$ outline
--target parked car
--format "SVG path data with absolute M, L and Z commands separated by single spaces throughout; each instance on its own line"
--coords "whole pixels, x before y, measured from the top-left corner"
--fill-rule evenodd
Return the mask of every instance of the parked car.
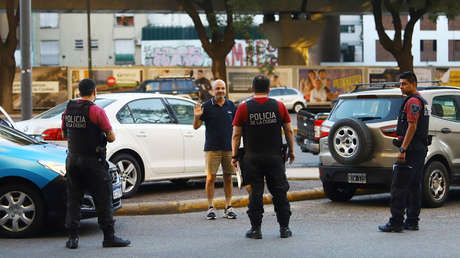
M 63 223 L 66 211 L 66 186 L 65 177 L 66 171 L 65 167 L 66 149 L 62 147 L 38 141 L 17 130 L 0 124 L 0 235 L 10 237 L 24 237 L 37 234 L 48 223 Z M 112 176 L 113 191 L 113 210 L 121 208 L 121 181 L 118 175 L 116 166 L 110 162 L 110 172 Z M 93 199 L 89 194 L 85 194 L 82 202 L 81 213 L 81 218 L 89 218 L 97 216 Z
M 297 133 L 295 137 L 297 143 L 303 152 L 309 152 L 315 155 L 319 154 L 319 140 L 321 137 L 320 132 L 320 128 L 322 124 L 327 118 L 332 107 L 332 103 L 320 104 L 315 104 L 309 103 L 306 108 L 301 109 L 297 114 Z
M 155 93 L 167 94 L 180 95 L 184 97 L 188 97 L 192 99 L 197 100 L 199 96 L 199 89 L 192 77 L 161 77 L 151 80 L 146 80 L 142 82 L 136 90 L 140 92 Z
M 116 141 L 107 145 L 107 158 L 118 166 L 122 182 L 123 196 L 128 197 L 135 193 L 142 182 L 168 180 L 181 184 L 191 178 L 202 178 L 206 176 L 203 149 L 205 137 L 203 127 L 195 131 L 192 126 L 194 116 L 193 111 L 195 105 L 194 101 L 176 96 L 146 93 L 115 93 L 99 95 L 94 103 L 104 108 L 110 121 L 116 136 Z M 62 135 L 61 128 L 61 116 L 66 107 L 65 102 L 29 120 L 15 123 L 18 128 L 28 134 L 41 137 L 46 141 L 66 146 L 66 142 Z
M 270 91 L 268 96 L 281 102 L 285 105 L 287 109 L 292 111 L 296 113 L 298 112 L 307 105 L 307 103 L 302 93 L 296 89 L 287 87 L 271 87 Z M 243 102 L 249 100 L 252 96 L 244 98 L 235 101 L 235 104 L 238 105 Z
M 346 201 L 352 198 L 357 188 L 363 188 L 383 186 L 388 188 L 391 184 L 392 174 L 392 166 L 395 162 L 399 151 L 392 143 L 396 136 L 396 127 L 399 111 L 405 97 L 401 93 L 400 89 L 379 89 L 359 88 L 353 92 L 341 95 L 329 116 L 322 124 L 320 131 L 320 176 L 326 196 L 333 201 Z M 429 134 L 433 136 L 425 162 L 423 182 L 423 201 L 425 206 L 432 207 L 441 206 L 447 198 L 449 187 L 460 183 L 460 87 L 434 86 L 422 87 L 418 86 L 418 90 L 428 103 L 426 108 L 430 113 Z

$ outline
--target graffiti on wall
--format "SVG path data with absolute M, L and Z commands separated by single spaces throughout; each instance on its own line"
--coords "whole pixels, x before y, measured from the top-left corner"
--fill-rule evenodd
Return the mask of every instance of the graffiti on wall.
M 156 40 L 152 41 L 142 41 L 142 64 L 149 66 L 211 66 L 212 60 L 203 49 L 199 40 Z M 270 46 L 268 40 L 235 40 L 235 44 L 229 53 L 226 58 L 226 65 L 231 66 L 258 66 L 268 62 L 273 65 L 277 65 L 277 49 Z

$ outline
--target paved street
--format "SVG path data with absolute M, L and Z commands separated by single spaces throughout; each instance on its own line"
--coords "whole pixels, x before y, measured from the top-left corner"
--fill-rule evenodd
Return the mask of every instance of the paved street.
M 433 209 L 423 209 L 421 217 L 421 230 L 417 232 L 407 231 L 400 233 L 382 233 L 377 231 L 377 225 L 386 222 L 389 214 L 388 204 L 389 194 L 356 197 L 349 203 L 333 203 L 326 199 L 291 203 L 293 214 L 291 225 L 294 235 L 291 239 L 280 239 L 272 205 L 267 205 L 264 219 L 262 240 L 244 239 L 244 233 L 248 228 L 249 223 L 244 208 L 236 209 L 240 216 L 236 221 L 219 218 L 215 221 L 206 221 L 201 213 L 193 213 L 170 215 L 124 217 L 117 217 L 116 231 L 122 236 L 128 237 L 133 243 L 130 248 L 114 249 L 101 249 L 102 234 L 98 229 L 95 219 L 83 221 L 79 250 L 71 251 L 64 248 L 66 237 L 64 232 L 51 233 L 36 239 L 1 239 L 0 244 L 0 257 L 172 257 L 457 257 L 460 250 L 458 243 L 458 233 L 454 225 L 458 225 L 460 191 L 452 192 L 453 197 L 443 208 Z

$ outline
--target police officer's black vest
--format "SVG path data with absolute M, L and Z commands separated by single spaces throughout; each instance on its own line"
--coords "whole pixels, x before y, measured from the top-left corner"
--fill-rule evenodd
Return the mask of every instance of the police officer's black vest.
M 89 112 L 90 108 L 94 103 L 87 101 L 78 102 L 76 101 L 69 101 L 66 110 L 64 121 L 67 132 L 66 133 L 68 140 L 68 149 L 71 154 L 76 154 L 88 156 L 98 156 L 96 149 L 99 145 L 105 147 L 106 142 L 103 141 L 102 130 L 89 119 Z
M 248 115 L 247 121 L 243 126 L 243 140 L 246 153 L 259 154 L 280 154 L 282 145 L 282 122 L 279 111 L 279 105 L 277 101 L 269 98 L 266 102 L 262 104 L 252 99 L 246 102 L 246 104 Z
M 398 118 L 397 127 L 397 133 L 396 131 L 397 136 L 401 136 L 404 137 L 408 128 L 407 115 L 404 111 L 404 107 L 406 103 L 410 98 L 414 97 L 418 99 L 422 102 L 422 108 L 417 112 L 420 112 L 419 118 L 417 122 L 417 126 L 415 134 L 409 146 L 413 145 L 413 143 L 418 143 L 427 146 L 429 121 L 429 114 L 426 108 L 427 103 L 425 99 L 417 94 L 413 94 L 415 95 L 408 96 L 404 101 L 401 107 Z

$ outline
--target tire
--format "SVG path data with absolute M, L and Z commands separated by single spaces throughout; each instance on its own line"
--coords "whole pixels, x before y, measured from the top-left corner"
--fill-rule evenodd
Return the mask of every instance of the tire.
M 45 203 L 40 193 L 36 189 L 29 185 L 24 183 L 17 183 L 19 184 L 7 185 L 3 185 L 0 191 L 0 206 L 4 206 L 0 210 L 0 235 L 16 238 L 28 237 L 36 235 L 41 231 L 45 224 L 46 220 L 46 210 Z
M 130 154 L 126 153 L 122 153 L 114 156 L 109 160 L 117 166 L 119 175 L 122 182 L 122 186 L 123 198 L 128 198 L 134 195 L 137 191 L 141 183 L 142 173 L 138 160 Z
M 354 195 L 356 191 L 356 188 L 348 184 L 330 183 L 323 183 L 323 189 L 326 196 L 328 198 L 332 201 L 337 202 L 345 202 L 350 200 Z
M 332 156 L 338 162 L 347 165 L 358 164 L 367 161 L 372 157 L 373 149 L 373 141 L 371 133 L 366 124 L 359 120 L 346 118 L 338 121 L 331 127 L 328 139 L 328 146 Z
M 422 189 L 422 193 L 424 206 L 433 208 L 442 206 L 446 200 L 448 196 L 449 189 L 449 185 L 448 174 L 446 166 L 442 163 L 438 161 L 431 161 L 426 167 L 424 173 Z
M 190 179 L 189 178 L 186 178 L 182 179 L 175 179 L 169 180 L 173 183 L 180 186 L 185 186 Z
M 303 107 L 304 109 L 304 105 L 303 104 L 298 102 L 299 103 L 295 103 L 293 107 L 293 111 L 296 113 L 298 113 Z

